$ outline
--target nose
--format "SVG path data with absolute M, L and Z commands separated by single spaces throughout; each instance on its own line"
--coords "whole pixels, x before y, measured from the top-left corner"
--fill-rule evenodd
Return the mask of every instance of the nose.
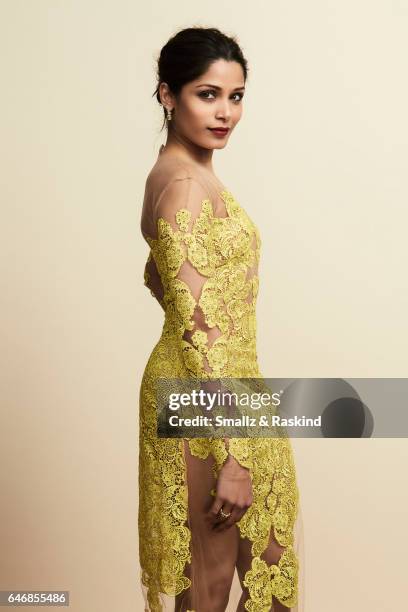
M 219 98 L 218 104 L 217 107 L 216 118 L 218 119 L 222 119 L 226 121 L 229 121 L 231 116 L 231 101 L 227 99 L 225 99 Z

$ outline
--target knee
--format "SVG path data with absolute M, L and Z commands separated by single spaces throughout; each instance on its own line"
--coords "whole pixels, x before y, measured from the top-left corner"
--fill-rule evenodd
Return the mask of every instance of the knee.
M 282 556 L 286 549 L 285 547 L 280 545 L 274 540 L 268 547 L 268 548 L 261 556 L 262 559 L 265 560 L 268 565 L 278 565 Z

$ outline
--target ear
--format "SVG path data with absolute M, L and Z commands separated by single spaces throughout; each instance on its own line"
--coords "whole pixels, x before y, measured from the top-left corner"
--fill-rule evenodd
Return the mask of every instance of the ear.
M 161 103 L 163 106 L 172 107 L 174 106 L 174 97 L 171 93 L 168 84 L 164 82 L 162 82 L 159 87 L 159 91 Z

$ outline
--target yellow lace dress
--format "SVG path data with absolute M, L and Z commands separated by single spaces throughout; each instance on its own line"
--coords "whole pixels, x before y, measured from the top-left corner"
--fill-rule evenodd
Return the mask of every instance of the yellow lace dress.
M 220 587 L 231 584 L 229 607 L 238 588 L 241 605 L 224 609 L 269 612 L 276 600 L 296 612 L 303 609 L 299 597 L 299 544 L 296 525 L 299 514 L 299 499 L 292 451 L 288 438 L 232 438 L 227 442 L 222 438 L 158 438 L 157 433 L 156 387 L 158 378 L 263 377 L 258 366 L 256 346 L 256 301 L 258 293 L 258 268 L 261 242 L 258 229 L 230 191 L 223 189 L 193 164 L 160 156 L 147 180 L 141 223 L 142 233 L 150 249 L 144 273 L 144 283 L 165 312 L 161 335 L 150 355 L 142 379 L 140 391 L 139 486 L 139 546 L 142 590 L 145 598 L 145 611 L 205 612 L 221 609 L 211 604 Z M 229 453 L 251 473 L 254 502 L 238 523 L 223 536 L 210 537 L 201 519 L 212 502 L 218 473 Z

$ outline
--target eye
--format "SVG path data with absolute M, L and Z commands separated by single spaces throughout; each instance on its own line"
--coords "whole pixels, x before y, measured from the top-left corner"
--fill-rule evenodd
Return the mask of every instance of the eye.
M 199 97 L 209 100 L 211 99 L 207 94 L 216 96 L 217 91 L 213 90 L 204 90 L 206 91 L 202 91 L 199 93 Z M 242 100 L 244 93 L 240 93 L 236 92 L 238 93 L 233 94 L 233 96 L 238 96 L 238 99 L 233 100 L 238 103 Z
M 206 90 L 201 92 L 200 92 L 199 96 L 203 98 L 204 99 L 209 99 L 206 94 L 214 94 L 215 96 L 216 92 L 213 90 Z

